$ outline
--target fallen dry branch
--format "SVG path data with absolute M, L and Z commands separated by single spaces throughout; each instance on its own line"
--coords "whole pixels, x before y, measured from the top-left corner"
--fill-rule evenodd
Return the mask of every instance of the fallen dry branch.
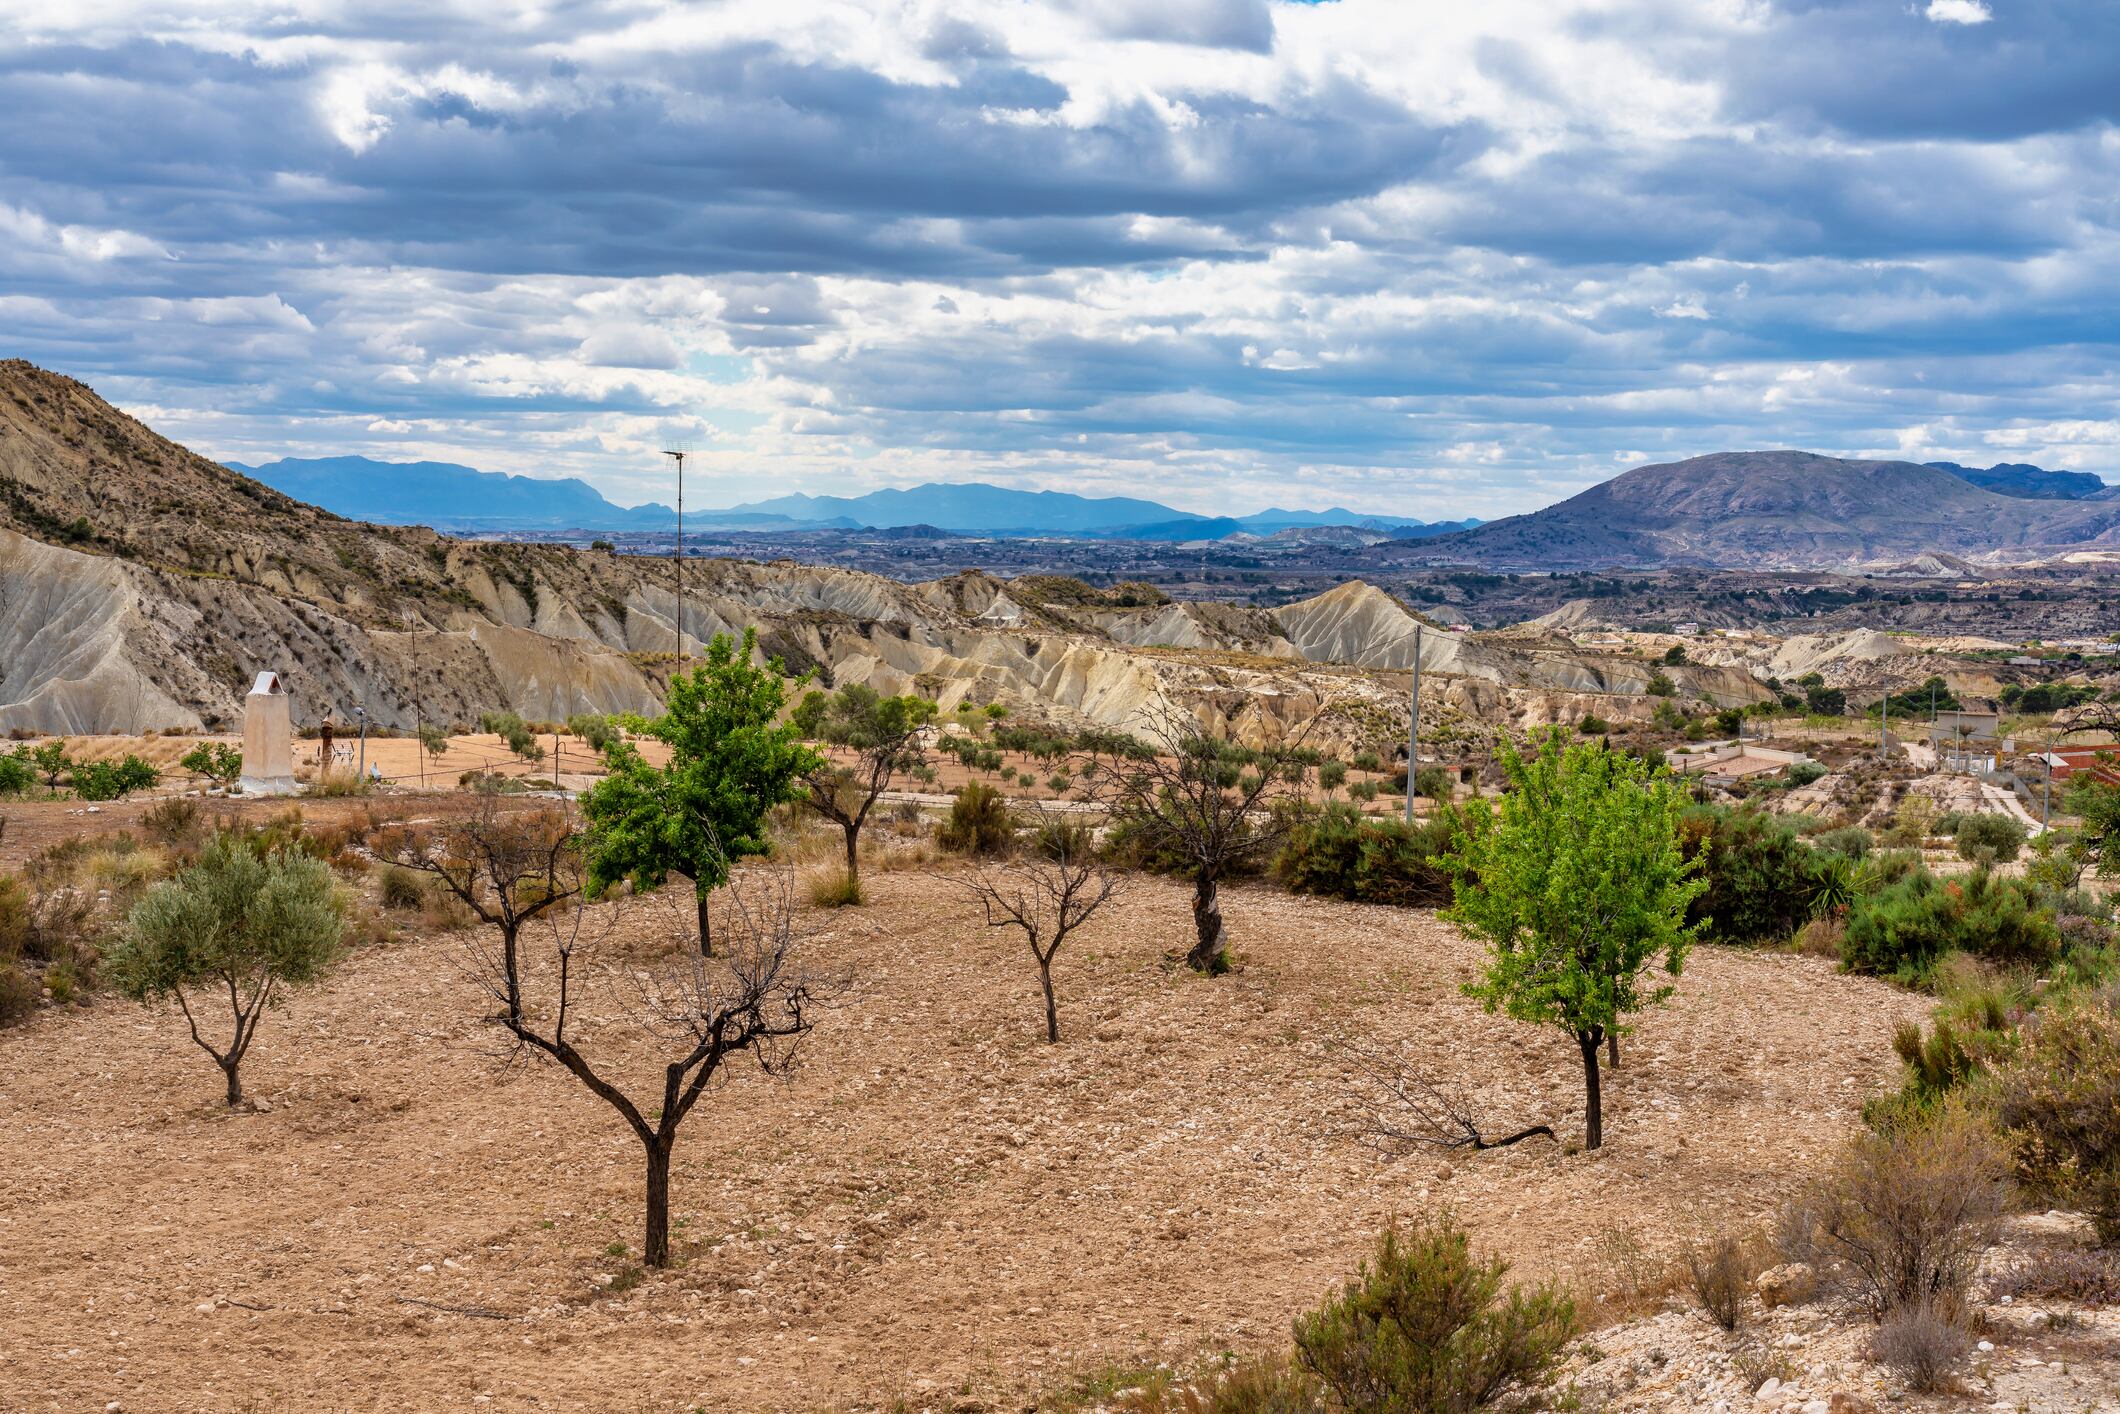
M 1478 1152 L 1506 1147 L 1533 1137 L 1555 1138 L 1554 1131 L 1546 1124 L 1531 1125 L 1501 1138 L 1487 1139 L 1468 1100 L 1460 1094 L 1446 1093 L 1423 1075 L 1398 1060 L 1344 1041 L 1337 1048 L 1357 1065 L 1363 1074 L 1357 1097 L 1362 1116 L 1349 1127 L 1350 1134 L 1393 1157 L 1420 1148 Z

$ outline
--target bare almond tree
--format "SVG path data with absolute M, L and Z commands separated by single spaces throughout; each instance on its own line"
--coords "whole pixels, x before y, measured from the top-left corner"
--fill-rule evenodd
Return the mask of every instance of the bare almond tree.
M 1464 1095 L 1446 1092 L 1423 1075 L 1397 1059 L 1345 1041 L 1336 1048 L 1353 1063 L 1358 1073 L 1355 1098 L 1359 1113 L 1349 1132 L 1383 1153 L 1396 1155 L 1419 1149 L 1482 1151 L 1505 1147 L 1536 1136 L 1555 1137 L 1550 1125 L 1537 1124 L 1496 1139 L 1487 1138 L 1472 1104 Z
M 569 813 L 553 805 L 511 810 L 497 793 L 481 792 L 469 816 L 450 825 L 397 825 L 379 834 L 372 847 L 379 857 L 431 874 L 481 922 L 499 933 L 503 951 L 512 965 L 521 932 L 533 920 L 571 903 L 582 893 L 585 881 L 577 842 L 577 824 Z
M 1056 812 L 1041 812 L 1043 818 L 1028 848 L 1012 858 L 986 863 L 970 874 L 954 878 L 979 901 L 989 928 L 1013 928 L 1023 933 L 1037 963 L 1045 1003 L 1046 1037 L 1050 1044 L 1060 1040 L 1052 966 L 1063 943 L 1120 892 L 1121 880 L 1098 856 L 1090 829 Z
M 1300 749 L 1308 726 L 1284 743 L 1260 749 L 1242 747 L 1208 731 L 1192 714 L 1168 704 L 1149 713 L 1144 728 L 1156 751 L 1096 768 L 1089 785 L 1091 795 L 1106 805 L 1116 825 L 1132 833 L 1145 852 L 1163 857 L 1193 881 L 1195 940 L 1185 960 L 1195 971 L 1216 976 L 1229 970 L 1218 887 L 1232 870 L 1277 850 L 1291 827 L 1291 813 L 1275 807 L 1301 799 L 1309 755 Z
M 735 1058 L 747 1054 L 769 1075 L 792 1069 L 799 1042 L 838 985 L 809 973 L 796 958 L 792 888 L 784 872 L 731 883 L 722 922 L 728 945 L 713 959 L 686 945 L 657 970 L 605 956 L 617 917 L 617 903 L 589 906 L 581 896 L 582 863 L 572 846 L 555 848 L 558 811 L 480 812 L 430 839 L 424 857 L 407 847 L 396 852 L 400 862 L 433 871 L 490 926 L 468 943 L 472 975 L 499 1005 L 498 1019 L 518 1050 L 555 1062 L 619 1114 L 643 1147 L 646 1168 L 643 1262 L 653 1268 L 670 1263 L 669 1212 L 671 1158 L 680 1126 Z M 660 1089 L 647 1109 L 612 1078 L 612 1062 L 593 1060 L 576 1046 L 580 1016 L 588 990 L 601 990 L 632 1025 L 661 1046 Z

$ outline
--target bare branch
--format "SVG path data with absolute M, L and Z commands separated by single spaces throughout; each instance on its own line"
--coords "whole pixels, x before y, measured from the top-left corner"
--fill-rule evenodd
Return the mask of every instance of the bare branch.
M 1448 1093 L 1398 1059 L 1343 1041 L 1335 1047 L 1363 1072 L 1354 1092 L 1362 1116 L 1344 1131 L 1384 1153 L 1395 1157 L 1419 1149 L 1476 1152 L 1505 1147 L 1535 1136 L 1555 1137 L 1549 1125 L 1534 1125 L 1498 1139 L 1486 1139 L 1471 1103 L 1460 1093 Z

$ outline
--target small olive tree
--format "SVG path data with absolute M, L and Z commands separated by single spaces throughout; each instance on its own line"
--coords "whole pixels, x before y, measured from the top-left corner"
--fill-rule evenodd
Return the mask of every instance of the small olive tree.
M 227 1105 L 242 1103 L 240 1069 L 265 1011 L 289 990 L 318 982 L 341 959 L 345 910 L 326 865 L 307 855 L 277 851 L 263 856 L 231 834 L 216 834 L 192 867 L 151 888 L 130 911 L 104 963 L 106 975 L 122 994 L 144 1003 L 173 997 L 195 1041 L 225 1073 Z M 219 1047 L 199 1030 L 202 1011 L 223 1002 L 232 1014 L 230 1039 Z
M 1034 832 L 1028 847 L 1012 859 L 987 863 L 957 880 L 980 903 L 988 928 L 1014 928 L 1022 933 L 1037 963 L 1044 1000 L 1047 1042 L 1056 1044 L 1060 1039 L 1052 966 L 1056 955 L 1069 936 L 1088 921 L 1120 892 L 1120 878 L 1100 858 L 1088 827 L 1051 811 Z
M 848 877 L 858 877 L 858 836 L 875 804 L 899 772 L 925 764 L 920 735 L 937 714 L 934 702 L 913 695 L 885 697 L 864 684 L 851 683 L 835 692 L 810 691 L 796 707 L 791 717 L 803 737 L 852 752 L 852 765 L 842 764 L 820 755 L 802 772 L 810 807 L 843 830 Z
M 1581 1054 L 1586 1092 L 1586 1147 L 1602 1145 L 1599 1049 L 1608 1039 L 1632 1029 L 1628 1017 L 1669 997 L 1674 987 L 1646 979 L 1653 966 L 1676 978 L 1705 919 L 1687 925 L 1688 904 L 1705 889 L 1701 856 L 1685 859 L 1678 830 L 1686 795 L 1661 767 L 1654 772 L 1633 757 L 1587 745 L 1564 746 L 1562 731 L 1553 731 L 1528 758 L 1505 742 L 1499 757 L 1509 789 L 1494 811 L 1468 811 L 1443 863 L 1453 876 L 1456 901 L 1443 915 L 1489 945 L 1485 976 L 1464 989 L 1494 1013 L 1561 1028 L 1573 1037 Z

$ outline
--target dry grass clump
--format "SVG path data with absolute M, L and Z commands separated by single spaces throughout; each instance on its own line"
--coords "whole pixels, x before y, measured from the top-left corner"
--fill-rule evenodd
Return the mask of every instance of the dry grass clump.
M 1685 1285 L 1689 1276 L 1682 1264 L 1647 1247 L 1633 1228 L 1618 1224 L 1603 1231 L 1593 1244 L 1589 1255 L 1576 1268 L 1573 1285 L 1595 1296 L 1589 1311 L 1599 1326 L 1615 1324 L 1661 1309 L 1666 1300 Z
M 1710 1318 L 1725 1331 L 1735 1331 L 1740 1323 L 1744 1302 L 1753 1281 L 1763 1269 L 1756 1244 L 1726 1232 L 1695 1245 L 1686 1256 L 1686 1269 L 1693 1292 Z
M 858 906 L 865 900 L 859 876 L 841 865 L 818 865 L 805 870 L 803 876 L 807 896 L 815 906 L 827 908 Z
M 1889 1311 L 1872 1334 L 1869 1347 L 1872 1358 L 1888 1366 L 1916 1393 L 1936 1393 L 1948 1387 L 1951 1374 L 1971 1348 L 1971 1337 L 1958 1321 L 1955 1307 L 1947 1298 L 1935 1297 L 1906 1302 Z
M 2043 1246 L 2011 1262 L 2009 1266 L 1992 1276 L 1986 1284 L 1994 1297 L 2065 1300 L 2091 1306 L 2120 1305 L 2120 1250 L 2106 1247 L 2087 1248 L 2057 1245 Z

